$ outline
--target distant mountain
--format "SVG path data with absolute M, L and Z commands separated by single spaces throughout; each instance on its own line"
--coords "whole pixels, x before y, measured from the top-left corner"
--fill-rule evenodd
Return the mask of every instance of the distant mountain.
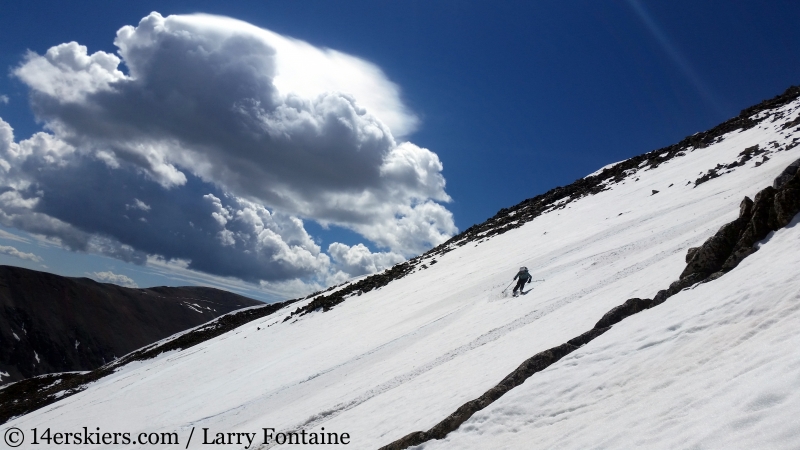
M 92 370 L 141 347 L 238 309 L 263 304 L 259 301 L 221 290 L 204 287 L 159 287 L 144 289 L 133 289 L 105 283 L 99 283 L 87 278 L 71 278 L 10 266 L 0 266 L 0 384 L 48 373 Z

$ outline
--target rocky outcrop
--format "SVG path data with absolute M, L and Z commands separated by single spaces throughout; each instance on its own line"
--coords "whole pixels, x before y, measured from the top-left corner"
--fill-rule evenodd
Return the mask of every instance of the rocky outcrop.
M 301 316 L 317 310 L 327 311 L 339 304 L 349 297 L 359 295 L 384 286 L 393 280 L 401 278 L 411 272 L 414 268 L 418 258 L 414 259 L 403 263 L 398 264 L 383 272 L 375 274 L 353 283 L 348 283 L 331 293 L 327 294 L 314 293 L 305 298 L 309 298 L 318 295 L 314 300 L 298 308 L 285 318 L 285 322 L 296 316 Z M 437 262 L 433 259 L 432 263 Z
M 654 304 L 659 304 L 681 290 L 697 283 L 715 280 L 736 267 L 745 258 L 758 250 L 757 243 L 766 238 L 770 233 L 788 225 L 800 209 L 800 159 L 791 164 L 775 179 L 774 183 L 757 193 L 754 200 L 745 197 L 740 205 L 739 218 L 723 226 L 699 247 L 689 249 L 687 253 L 687 265 L 677 281 L 673 282 L 669 288 L 658 292 L 654 299 Z
M 702 274 L 693 274 L 671 283 L 667 289 L 659 291 L 654 298 L 651 306 L 656 306 L 664 302 L 668 298 L 684 289 L 693 285 L 705 279 L 706 276 Z
M 579 347 L 586 344 L 597 337 L 604 333 L 610 329 L 610 327 L 598 327 L 597 324 L 594 328 L 586 332 L 575 338 L 571 339 L 566 342 L 576 347 Z
M 653 300 L 649 299 L 631 298 L 624 303 L 614 308 L 605 314 L 597 323 L 593 329 L 601 329 L 608 328 L 624 319 L 625 318 L 651 307 Z
M 744 230 L 747 223 L 747 217 L 739 217 L 733 222 L 726 224 L 714 235 L 707 240 L 700 248 L 695 251 L 693 256 L 680 276 L 681 280 L 694 275 L 699 276 L 703 279 L 713 273 L 721 269 L 725 262 L 731 254 Z
M 778 189 L 782 187 L 790 180 L 791 180 L 800 168 L 800 158 L 788 166 L 784 170 L 774 181 L 773 188 Z M 800 119 L 800 116 L 797 118 Z

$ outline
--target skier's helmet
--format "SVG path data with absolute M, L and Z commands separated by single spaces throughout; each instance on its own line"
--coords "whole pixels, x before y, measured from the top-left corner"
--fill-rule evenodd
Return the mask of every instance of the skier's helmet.
M 528 268 L 523 266 L 522 268 L 521 266 L 519 270 L 522 271 L 528 271 Z

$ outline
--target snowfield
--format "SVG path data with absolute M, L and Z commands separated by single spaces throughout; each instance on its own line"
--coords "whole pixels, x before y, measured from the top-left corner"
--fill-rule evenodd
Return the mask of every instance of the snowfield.
M 800 441 L 800 331 L 800 236 L 799 215 L 787 229 L 779 230 L 756 252 L 723 278 L 677 294 L 663 304 L 622 321 L 600 337 L 541 372 L 482 411 L 444 439 L 418 446 L 425 449 L 624 448 L 672 449 L 677 448 L 708 449 L 798 448 Z
M 652 170 L 641 169 L 603 192 L 568 203 L 519 228 L 435 257 L 436 262 L 380 289 L 350 298 L 327 312 L 319 311 L 283 322 L 290 312 L 309 299 L 196 346 L 127 365 L 82 392 L 7 423 L 6 427 L 72 432 L 88 427 L 110 432 L 178 432 L 180 445 L 144 446 L 140 448 L 184 448 L 194 426 L 190 448 L 245 448 L 245 444 L 218 446 L 202 445 L 202 428 L 214 433 L 250 432 L 259 434 L 251 448 L 317 448 L 310 445 L 262 446 L 262 429 L 349 433 L 350 449 L 376 449 L 414 431 L 428 429 L 466 402 L 480 396 L 530 356 L 587 332 L 607 311 L 633 297 L 650 298 L 676 280 L 685 266 L 686 252 L 738 216 L 740 201 L 766 187 L 790 163 L 800 158 L 800 146 L 786 150 L 800 135 L 782 125 L 796 118 L 800 101 L 778 108 L 783 114 L 746 131 L 729 133 L 720 142 L 673 159 Z M 530 379 L 479 413 L 443 440 L 422 444 L 424 449 L 623 448 L 797 448 L 800 441 L 800 352 L 800 280 L 800 227 L 794 222 L 765 240 L 758 251 L 725 276 L 677 294 L 658 306 L 626 319 L 601 336 Z M 695 187 L 694 180 L 711 169 L 736 161 L 743 150 L 756 145 L 773 150 L 765 162 L 761 156 Z M 526 295 L 515 298 L 500 294 L 523 264 L 540 283 L 530 284 Z M 119 448 L 123 445 L 91 445 L 83 448 Z

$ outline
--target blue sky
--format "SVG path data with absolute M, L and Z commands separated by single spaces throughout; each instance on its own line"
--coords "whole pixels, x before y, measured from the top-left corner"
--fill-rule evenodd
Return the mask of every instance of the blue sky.
M 463 2 L 286 1 L 234 2 L 3 2 L 0 23 L 0 118 L 14 134 L 4 150 L 10 167 L 2 179 L 5 202 L 0 207 L 0 263 L 138 285 L 211 284 L 269 300 L 295 295 L 353 276 L 380 269 L 415 254 L 517 202 L 571 182 L 607 164 L 667 145 L 737 115 L 738 111 L 800 82 L 800 40 L 796 32 L 800 9 L 796 2 L 716 1 L 631 1 Z M 99 59 L 67 72 L 72 81 L 64 84 L 63 62 L 47 50 L 72 41 L 86 48 L 86 58 L 100 51 L 120 58 L 115 72 Z M 286 108 L 312 115 L 319 126 L 312 137 L 299 122 L 278 122 Z M 218 18 L 174 20 L 167 17 L 196 13 L 224 16 L 254 25 L 253 29 Z M 323 126 L 325 116 L 347 121 L 353 136 Z M 193 50 L 225 41 L 210 58 L 191 59 Z M 140 26 L 120 41 L 130 49 L 124 56 L 114 42 L 119 28 Z M 82 56 L 80 47 L 63 46 L 59 58 Z M 152 12 L 153 33 L 138 24 Z M 255 27 L 270 30 L 274 35 L 260 35 Z M 178 94 L 181 106 L 165 99 Z

